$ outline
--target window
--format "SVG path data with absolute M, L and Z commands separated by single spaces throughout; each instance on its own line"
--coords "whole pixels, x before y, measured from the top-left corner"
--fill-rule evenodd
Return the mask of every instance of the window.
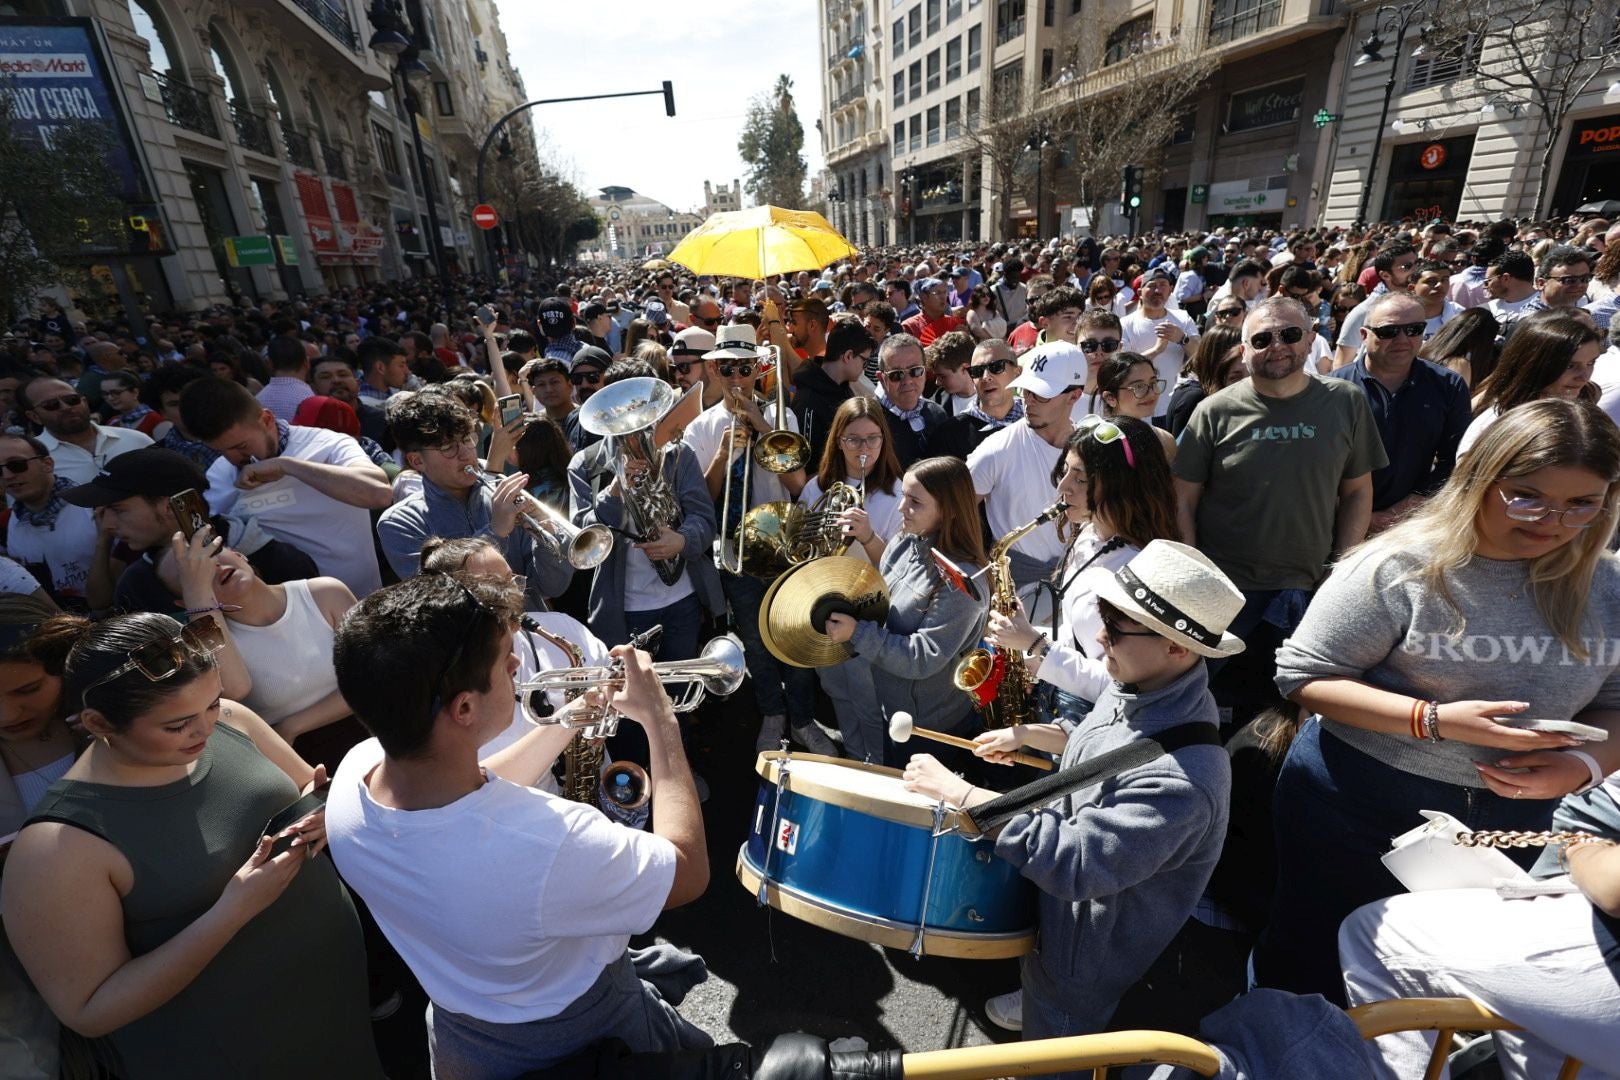
M 959 78 L 961 74 L 961 38 L 957 37 L 948 42 L 946 48 L 946 64 L 945 81 L 950 82 Z
M 945 138 L 950 139 L 956 139 L 961 133 L 961 98 L 953 97 L 945 103 Z
M 1184 112 L 1178 119 L 1176 130 L 1172 133 L 1170 145 L 1182 145 L 1190 143 L 1194 140 L 1196 132 L 1196 106 Z
M 1054 26 L 1055 22 L 1055 16 L 1056 0 L 1044 0 L 1043 15 L 1043 26 L 1049 28 Z
M 922 10 L 920 6 L 909 10 L 907 18 L 909 44 L 912 48 L 920 46 L 922 41 Z
M 1051 85 L 1054 61 L 1054 49 L 1047 48 L 1042 50 L 1041 71 L 1041 86 L 1045 88 Z
M 909 120 L 909 150 L 914 151 L 919 150 L 922 145 L 921 125 L 922 119 L 921 115 L 912 115 Z
M 1411 62 L 1406 89 L 1413 91 L 1451 82 L 1462 76 L 1474 74 L 1480 63 L 1483 38 L 1477 35 L 1469 35 L 1463 42 L 1430 47 L 1426 56 Z
M 906 126 L 904 122 L 898 122 L 894 124 L 893 139 L 893 153 L 897 156 L 906 151 L 905 150 Z
M 941 0 L 926 0 L 927 20 L 926 33 L 932 35 L 939 31 L 941 24 Z
M 1083 0 L 1071 0 L 1070 5 L 1070 14 L 1071 16 L 1079 14 L 1081 10 Z
M 921 96 L 922 90 L 922 61 L 916 61 L 911 64 L 909 70 L 909 81 L 910 99 L 914 100 Z
M 940 75 L 940 51 L 937 49 L 930 52 L 926 59 L 927 81 L 926 89 L 929 93 L 938 90 L 941 84 Z
M 997 4 L 996 27 L 997 34 L 996 41 L 998 45 L 1003 44 L 1022 36 L 1025 28 L 1025 0 L 1000 0 Z
M 967 69 L 970 73 L 980 69 L 982 54 L 982 26 L 974 26 L 969 29 L 967 49 Z
M 904 19 L 894 21 L 892 39 L 892 55 L 898 57 L 904 52 L 905 44 L 905 36 Z
M 903 105 L 906 99 L 905 82 L 905 74 L 897 72 L 893 77 L 893 104 L 897 107 Z
M 1145 46 L 1151 39 L 1152 15 L 1146 14 L 1122 24 L 1114 29 L 1109 35 L 1105 45 L 1104 66 L 1112 65 L 1144 50 Z
M 373 122 L 372 127 L 374 140 L 378 148 L 379 163 L 388 179 L 397 187 L 404 187 L 400 173 L 400 163 L 396 147 L 392 136 L 384 126 Z
M 444 81 L 435 81 L 433 85 L 435 101 L 439 116 L 450 117 L 455 115 L 454 106 L 450 84 Z
M 947 23 L 955 20 L 961 16 L 962 12 L 962 0 L 946 0 L 946 19 Z
M 1210 7 L 1209 43 L 1213 45 L 1233 41 L 1279 25 L 1283 6 L 1282 0 L 1214 0 Z
M 1001 67 L 994 72 L 992 84 L 993 94 L 992 107 L 996 116 L 1008 116 L 1020 107 L 1022 95 L 1023 67 L 1021 59 Z
M 938 105 L 928 108 L 927 115 L 927 145 L 932 146 L 938 144 L 940 140 L 940 121 L 941 109 Z
M 980 117 L 980 107 L 981 91 L 976 88 L 969 90 L 966 96 L 966 123 L 969 130 L 976 128 Z

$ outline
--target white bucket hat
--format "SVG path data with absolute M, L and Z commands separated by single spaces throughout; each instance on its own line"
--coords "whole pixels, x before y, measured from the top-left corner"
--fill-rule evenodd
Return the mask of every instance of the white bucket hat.
M 1161 539 L 1152 541 L 1124 567 L 1113 574 L 1099 574 L 1094 586 L 1096 594 L 1147 628 L 1205 657 L 1230 657 L 1242 652 L 1246 645 L 1225 630 L 1246 603 L 1243 593 L 1201 552 L 1184 544 Z
M 759 352 L 755 330 L 750 324 L 742 323 L 719 327 L 714 349 L 703 354 L 703 360 L 739 359 L 752 360 L 758 358 Z

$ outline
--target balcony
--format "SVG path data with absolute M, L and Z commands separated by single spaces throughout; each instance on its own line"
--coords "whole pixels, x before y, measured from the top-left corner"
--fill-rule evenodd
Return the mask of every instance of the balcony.
M 345 180 L 349 178 L 340 149 L 332 144 L 322 141 L 320 145 L 321 156 L 326 175 L 341 180 Z
M 353 52 L 360 52 L 360 47 L 358 37 L 346 11 L 341 10 L 321 0 L 292 0 L 293 4 L 308 15 L 334 38 Z
M 253 112 L 237 102 L 231 102 L 230 109 L 233 125 L 236 131 L 238 143 L 244 148 L 269 157 L 274 157 L 275 151 L 268 122 L 264 116 Z
M 290 125 L 285 125 L 282 132 L 287 159 L 294 164 L 312 170 L 316 168 L 312 141 L 308 135 L 299 132 Z
M 267 21 L 267 31 L 290 47 L 307 49 L 318 55 L 317 62 L 331 63 L 335 61 L 352 66 L 361 75 L 359 88 L 363 91 L 387 89 L 389 82 L 387 71 L 365 47 L 365 39 L 352 21 L 342 0 L 236 0 L 231 6 L 263 15 Z
M 1020 16 L 998 26 L 995 44 L 999 46 L 1020 38 L 1025 34 L 1026 17 Z
M 1208 32 L 1208 43 L 1213 46 L 1229 43 L 1275 27 L 1281 23 L 1283 12 L 1283 0 L 1227 0 L 1213 6 Z
M 157 73 L 153 76 L 159 84 L 166 117 L 172 124 L 215 139 L 221 138 L 218 126 L 208 94 L 164 73 Z

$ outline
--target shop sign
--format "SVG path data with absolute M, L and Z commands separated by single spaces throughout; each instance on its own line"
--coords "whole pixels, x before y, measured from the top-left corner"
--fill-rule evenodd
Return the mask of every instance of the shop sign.
M 1191 186 L 1190 195 L 1190 202 L 1193 204 L 1204 204 L 1208 202 L 1209 193 L 1210 189 L 1209 185 L 1196 184 Z
M 1208 185 L 1207 196 L 1209 214 L 1252 214 L 1281 213 L 1286 196 L 1286 189 L 1268 188 L 1266 178 L 1258 181 L 1241 180 Z
M 1437 142 L 1425 147 L 1419 157 L 1419 165 L 1426 170 L 1435 170 L 1445 163 L 1447 155 L 1445 147 Z
M 283 265 L 290 267 L 299 265 L 298 253 L 292 237 L 279 235 L 274 237 Z
M 1586 155 L 1609 152 L 1620 152 L 1620 116 L 1611 116 L 1596 119 L 1576 126 L 1572 133 L 1570 153 Z
M 270 236 L 238 236 L 225 238 L 224 243 L 228 262 L 232 267 L 275 266 L 275 257 Z
M 1304 94 L 1305 79 L 1300 78 L 1235 93 L 1229 99 L 1226 133 L 1237 133 L 1294 122 L 1298 119 Z

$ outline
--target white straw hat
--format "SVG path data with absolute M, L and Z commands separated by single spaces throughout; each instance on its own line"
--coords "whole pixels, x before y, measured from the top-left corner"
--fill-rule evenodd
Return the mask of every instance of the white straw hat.
M 1097 595 L 1152 631 L 1205 657 L 1229 657 L 1244 651 L 1245 643 L 1225 630 L 1246 603 L 1243 593 L 1201 552 L 1184 544 L 1161 539 L 1152 541 L 1124 567 L 1111 575 L 1099 575 L 1094 587 Z
M 715 340 L 715 348 L 701 357 L 705 360 L 738 359 L 750 360 L 758 357 L 758 347 L 756 334 L 753 326 L 744 323 L 721 326 Z

